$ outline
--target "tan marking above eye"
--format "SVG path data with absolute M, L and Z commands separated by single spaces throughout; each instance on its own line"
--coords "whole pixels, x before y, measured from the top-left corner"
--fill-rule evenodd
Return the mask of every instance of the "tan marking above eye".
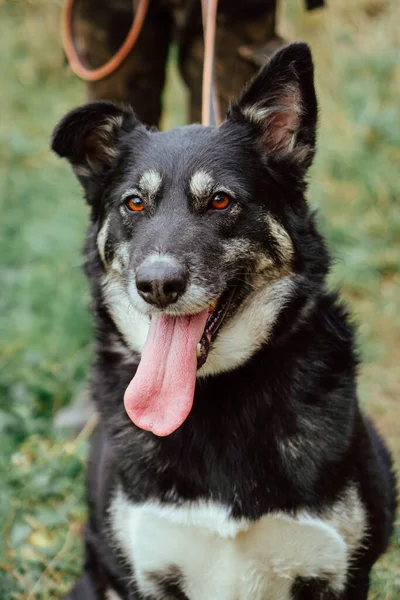
M 153 169 L 148 170 L 143 172 L 140 178 L 139 183 L 140 191 L 147 197 L 151 198 L 155 197 L 158 193 L 161 187 L 162 183 L 162 178 L 161 174 L 157 171 Z
M 194 199 L 200 200 L 207 196 L 209 196 L 213 189 L 214 185 L 213 179 L 210 174 L 205 171 L 201 169 L 193 174 L 189 182 L 189 186 L 190 192 Z

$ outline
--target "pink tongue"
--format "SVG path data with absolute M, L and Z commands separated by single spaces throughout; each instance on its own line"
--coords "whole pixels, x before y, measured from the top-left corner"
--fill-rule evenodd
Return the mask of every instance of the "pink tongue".
M 196 380 L 197 364 L 196 347 L 202 336 L 209 313 L 207 309 L 201 313 L 193 316 L 173 317 L 163 314 L 152 317 L 148 335 L 137 371 L 125 392 L 124 401 L 126 410 L 131 420 L 140 428 L 151 431 L 158 436 L 167 436 L 176 430 L 186 419 L 192 407 Z

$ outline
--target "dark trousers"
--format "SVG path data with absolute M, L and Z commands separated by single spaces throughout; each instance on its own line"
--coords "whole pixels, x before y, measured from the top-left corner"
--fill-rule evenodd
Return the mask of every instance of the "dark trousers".
M 203 38 L 200 0 L 150 0 L 148 13 L 136 44 L 128 57 L 118 70 L 106 79 L 86 85 L 89 100 L 106 99 L 130 103 L 141 120 L 150 125 L 159 125 L 162 108 L 162 92 L 164 87 L 166 63 L 170 44 L 175 43 L 178 49 L 179 70 L 189 90 L 189 122 L 199 122 L 201 118 L 201 98 L 203 55 Z M 217 21 L 215 70 L 217 87 L 221 108 L 221 115 L 225 114 L 229 101 L 258 70 L 265 60 L 283 41 L 275 35 L 276 0 L 220 0 Z M 73 34 L 78 51 L 85 65 L 95 68 L 105 63 L 120 48 L 132 22 L 132 0 L 78 0 L 74 15 Z

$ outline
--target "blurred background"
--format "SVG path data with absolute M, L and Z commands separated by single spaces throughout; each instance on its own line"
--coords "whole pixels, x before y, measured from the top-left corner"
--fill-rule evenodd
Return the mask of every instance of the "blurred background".
M 84 393 L 91 350 L 91 322 L 88 310 L 88 288 L 81 270 L 81 249 L 88 214 L 79 187 L 66 164 L 49 153 L 51 130 L 68 109 L 84 101 L 84 85 L 69 72 L 61 49 L 59 26 L 60 0 L 5 0 L 1 1 L 0 72 L 0 527 L 0 599 L 61 599 L 80 568 L 81 556 L 80 530 L 85 516 L 84 471 L 91 423 L 75 438 L 54 429 L 54 418 L 58 411 Z M 400 205 L 399 190 L 400 141 L 399 104 L 400 83 L 399 0 L 331 0 L 325 9 L 306 14 L 302 0 L 285 0 L 280 3 L 278 32 L 289 40 L 303 39 L 311 43 L 316 65 L 316 82 L 320 103 L 319 151 L 311 174 L 310 203 L 319 209 L 319 222 L 336 260 L 330 281 L 332 286 L 340 286 L 358 327 L 358 339 L 363 360 L 359 380 L 360 399 L 366 411 L 374 418 L 400 466 Z M 390 550 L 375 568 L 370 600 L 395 600 L 400 598 L 400 527 L 398 523 Z M 171 60 L 165 100 L 164 129 L 185 123 L 185 92 Z

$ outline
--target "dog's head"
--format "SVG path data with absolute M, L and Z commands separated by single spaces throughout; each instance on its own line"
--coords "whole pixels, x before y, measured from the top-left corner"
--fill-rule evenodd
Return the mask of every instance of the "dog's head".
M 218 129 L 193 125 L 166 132 L 149 130 L 137 120 L 132 110 L 104 102 L 93 103 L 74 110 L 61 121 L 54 132 L 52 149 L 70 161 L 92 209 L 92 227 L 96 240 L 96 260 L 101 261 L 103 277 L 102 296 L 114 322 L 131 349 L 141 352 L 147 339 L 139 371 L 146 359 L 150 366 L 143 365 L 142 395 L 144 382 L 155 378 L 154 370 L 177 368 L 176 385 L 184 385 L 182 377 L 191 379 L 191 395 L 194 387 L 189 371 L 196 377 L 196 359 L 200 375 L 208 375 L 234 368 L 246 361 L 268 338 L 282 308 L 293 296 L 300 281 L 318 279 L 327 267 L 318 262 L 318 250 L 325 254 L 304 199 L 305 177 L 314 155 L 317 114 L 311 54 L 306 44 L 298 43 L 286 47 L 275 55 L 230 107 L 226 119 Z M 157 432 L 153 415 L 140 425 Z M 185 410 L 176 408 L 174 422 L 180 424 Z M 168 378 L 158 386 L 170 386 L 174 380 Z M 167 366 L 168 361 L 180 363 L 181 367 Z

